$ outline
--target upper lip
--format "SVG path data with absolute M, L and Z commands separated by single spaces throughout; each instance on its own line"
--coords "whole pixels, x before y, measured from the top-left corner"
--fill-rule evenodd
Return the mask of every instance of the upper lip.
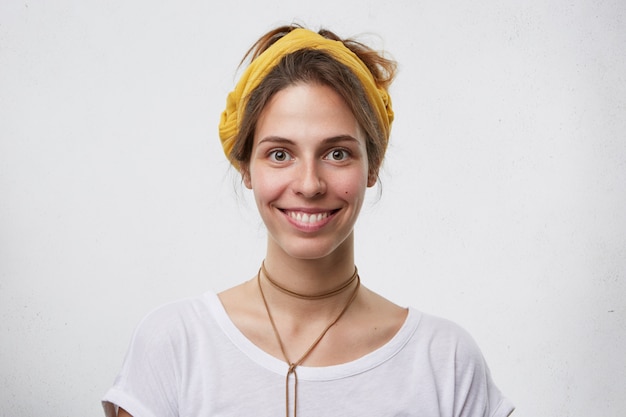
M 313 225 L 314 224 L 321 224 L 321 222 L 326 222 L 339 210 L 320 210 L 316 209 L 314 210 L 310 209 L 304 210 L 281 210 L 287 217 L 298 223 Z
M 331 214 L 339 210 L 335 208 L 331 209 L 317 208 L 279 208 L 280 211 L 287 212 L 303 213 L 310 214 L 314 214 L 327 213 Z

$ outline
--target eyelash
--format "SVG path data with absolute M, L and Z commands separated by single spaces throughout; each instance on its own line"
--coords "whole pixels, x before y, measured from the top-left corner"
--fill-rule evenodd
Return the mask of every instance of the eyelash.
M 335 148 L 326 154 L 324 158 L 339 162 L 344 160 L 348 158 L 351 154 L 350 153 L 347 149 L 341 148 Z M 338 159 L 333 159 L 332 157 L 335 152 L 340 152 L 344 155 L 341 159 L 337 160 Z
M 269 158 L 273 161 L 276 162 L 284 162 L 287 160 L 291 160 L 292 156 L 284 149 L 274 149 L 268 153 Z M 277 153 L 278 154 L 281 153 L 285 155 L 285 157 L 288 157 L 289 159 L 280 160 L 276 158 Z
M 334 148 L 325 154 L 323 159 L 332 161 L 339 162 L 343 161 L 347 159 L 351 156 L 351 152 L 344 148 Z M 286 150 L 281 148 L 271 150 L 268 154 L 269 159 L 275 162 L 283 162 L 290 161 L 294 157 Z M 332 155 L 337 152 L 342 152 L 342 159 L 333 159 Z M 286 159 L 278 159 L 277 156 L 279 154 L 283 154 Z

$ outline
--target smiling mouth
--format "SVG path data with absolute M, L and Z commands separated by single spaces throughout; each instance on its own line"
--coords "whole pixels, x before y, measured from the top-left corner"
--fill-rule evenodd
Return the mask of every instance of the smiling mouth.
M 292 220 L 298 223 L 312 225 L 324 222 L 330 217 L 335 214 L 339 210 L 333 210 L 324 212 L 314 213 L 310 213 L 299 211 L 281 210 Z

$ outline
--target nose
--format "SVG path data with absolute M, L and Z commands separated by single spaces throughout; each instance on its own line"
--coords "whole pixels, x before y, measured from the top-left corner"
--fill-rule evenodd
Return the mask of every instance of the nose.
M 297 172 L 297 175 L 293 182 L 294 192 L 297 194 L 307 198 L 313 198 L 322 195 L 326 192 L 326 182 L 323 177 L 321 168 L 316 161 L 305 162 L 307 161 L 301 161 L 296 168 Z

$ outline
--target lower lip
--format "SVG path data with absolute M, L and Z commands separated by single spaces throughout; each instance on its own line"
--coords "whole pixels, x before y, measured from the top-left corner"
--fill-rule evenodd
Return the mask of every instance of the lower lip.
M 309 233 L 318 231 L 325 227 L 334 217 L 337 212 L 332 212 L 325 218 L 317 222 L 313 223 L 307 223 L 299 222 L 284 211 L 281 211 L 286 218 L 290 224 L 300 231 Z

